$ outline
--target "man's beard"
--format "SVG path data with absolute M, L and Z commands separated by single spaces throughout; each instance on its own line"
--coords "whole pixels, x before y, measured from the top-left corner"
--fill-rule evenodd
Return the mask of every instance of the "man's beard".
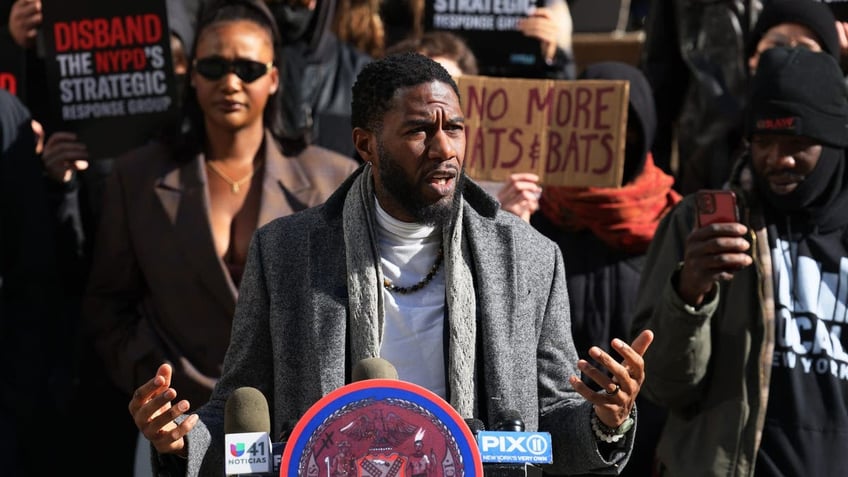
M 424 225 L 445 227 L 450 225 L 456 207 L 459 207 L 462 190 L 465 184 L 464 167 L 456 177 L 454 190 L 450 201 L 442 200 L 432 203 L 426 202 L 419 192 L 419 184 L 413 183 L 406 175 L 404 171 L 393 157 L 385 151 L 382 144 L 378 144 L 378 149 L 380 169 L 379 173 L 384 192 L 388 194 L 408 213 L 413 217 L 416 222 Z

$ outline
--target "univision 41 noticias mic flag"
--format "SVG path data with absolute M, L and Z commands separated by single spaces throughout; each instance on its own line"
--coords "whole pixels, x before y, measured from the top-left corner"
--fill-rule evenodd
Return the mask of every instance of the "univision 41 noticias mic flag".
M 272 456 L 272 445 L 268 432 L 249 432 L 245 433 L 233 433 L 225 435 L 225 475 L 270 473 L 273 467 Z

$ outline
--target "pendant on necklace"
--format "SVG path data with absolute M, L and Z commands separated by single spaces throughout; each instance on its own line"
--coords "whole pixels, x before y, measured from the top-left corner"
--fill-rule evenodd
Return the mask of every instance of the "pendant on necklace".
M 251 170 L 250 173 L 241 179 L 237 180 L 234 180 L 231 178 L 222 170 L 211 161 L 207 161 L 206 164 L 210 169 L 230 186 L 233 194 L 238 194 L 240 191 L 241 185 L 246 184 L 250 181 L 256 169 Z

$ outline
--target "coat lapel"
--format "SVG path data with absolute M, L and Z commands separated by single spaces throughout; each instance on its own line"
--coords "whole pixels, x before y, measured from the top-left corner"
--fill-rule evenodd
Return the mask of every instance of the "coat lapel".
M 308 157 L 302 161 L 297 158 L 284 157 L 270 133 L 266 132 L 265 143 L 265 175 L 263 181 L 263 190 L 258 222 L 259 227 L 278 217 L 288 215 L 305 209 L 319 202 L 315 189 L 304 169 L 303 163 L 308 162 Z
M 499 225 L 483 224 L 490 219 L 472 213 L 466 208 L 466 220 L 467 234 L 472 257 L 486 257 L 485 261 L 477 260 L 473 268 L 475 287 L 477 291 L 477 306 L 478 334 L 488 350 L 482 354 L 483 360 L 476 369 L 484 374 L 485 389 L 477 389 L 478 400 L 481 396 L 497 396 L 499 389 L 507 389 L 514 377 L 523 371 L 515 369 L 515 364 L 509 357 L 509 353 L 503 353 L 497 347 L 499 343 L 511 343 L 512 317 L 519 313 L 517 301 L 523 299 L 526 295 L 519 293 L 514 244 L 515 238 L 509 227 Z M 496 422 L 498 410 L 495 402 L 484 402 L 487 422 Z
M 196 276 L 202 282 L 227 310 L 230 315 L 234 312 L 237 289 L 230 278 L 222 260 L 218 257 L 214 246 L 209 218 L 210 203 L 206 186 L 206 176 L 203 156 L 199 155 L 182 165 L 167 172 L 155 185 L 155 191 L 167 215 L 173 226 L 178 245 L 182 250 L 194 270 Z

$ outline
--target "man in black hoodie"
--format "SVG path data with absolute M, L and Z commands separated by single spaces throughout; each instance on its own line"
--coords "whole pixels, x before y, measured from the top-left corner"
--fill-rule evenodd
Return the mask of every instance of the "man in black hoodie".
M 655 329 L 657 338 L 646 356 L 646 396 L 670 409 L 657 451 L 666 475 L 701 475 L 744 476 L 840 476 L 848 466 L 848 406 L 848 335 L 845 331 L 848 284 L 848 167 L 844 153 L 848 142 L 848 97 L 837 61 L 830 55 L 801 48 L 774 47 L 762 53 L 751 87 L 746 132 L 752 144 L 733 172 L 730 183 L 739 203 L 738 221 L 696 226 L 697 196 L 687 196 L 661 223 L 646 256 L 633 330 Z
M 749 79 L 760 53 L 771 46 L 800 46 L 827 52 L 839 60 L 840 50 L 835 17 L 826 4 L 811 0 L 785 0 L 722 2 L 678 0 L 652 0 L 641 66 L 655 92 L 663 92 L 655 96 L 658 119 L 656 153 L 657 164 L 667 171 L 673 171 L 677 179 L 675 188 L 684 195 L 702 188 L 720 188 L 727 181 L 733 161 L 745 150 L 741 135 Z M 672 166 L 672 157 L 676 155 L 677 166 Z
M 357 75 L 364 65 L 373 59 L 349 44 L 338 39 L 331 29 L 337 0 L 267 0 L 268 5 L 277 20 L 283 41 L 282 89 L 285 93 L 281 95 L 284 128 L 286 132 L 285 143 L 292 148 L 313 144 L 325 147 L 351 157 L 356 157 L 350 138 L 351 91 Z

